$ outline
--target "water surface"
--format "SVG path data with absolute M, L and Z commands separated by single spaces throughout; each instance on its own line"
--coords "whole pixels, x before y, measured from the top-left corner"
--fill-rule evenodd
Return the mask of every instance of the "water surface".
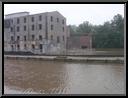
M 5 59 L 4 64 L 4 85 L 7 87 L 11 87 L 11 89 L 26 91 L 32 91 L 37 93 L 54 94 L 124 94 L 124 65 L 122 64 L 112 64 L 92 63 L 78 63 L 60 62 L 50 61 L 30 60 L 11 60 Z M 8 93 L 8 92 L 5 88 L 5 92 Z

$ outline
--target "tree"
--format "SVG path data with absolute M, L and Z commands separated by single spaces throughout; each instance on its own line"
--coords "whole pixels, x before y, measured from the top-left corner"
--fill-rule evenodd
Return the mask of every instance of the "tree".
M 97 48 L 123 48 L 124 43 L 123 39 L 124 41 L 124 20 L 121 15 L 117 14 L 118 15 L 115 15 L 111 21 L 112 22 L 107 21 L 109 22 L 106 22 L 102 25 L 97 27 L 97 29 L 95 29 L 96 31 L 95 39 L 92 41 L 94 41 L 93 45 L 94 43 L 93 47 L 94 46 Z
M 118 15 L 115 15 L 111 21 L 107 21 L 103 23 L 105 24 L 101 25 L 93 25 L 91 24 L 87 21 L 84 22 L 78 26 L 78 27 L 74 25 L 70 26 L 71 35 L 73 35 L 77 34 L 77 35 L 81 34 L 85 34 L 92 33 L 93 37 L 92 35 L 93 39 L 92 37 L 92 46 L 95 48 L 123 48 L 124 46 L 124 19 L 120 14 L 116 14 Z
M 77 31 L 76 33 L 77 26 L 75 25 L 69 25 L 71 35 L 77 34 Z
M 77 32 L 79 32 L 79 34 L 83 34 L 86 33 L 88 33 L 86 34 L 91 33 L 92 27 L 92 25 L 87 21 L 84 22 L 77 27 Z

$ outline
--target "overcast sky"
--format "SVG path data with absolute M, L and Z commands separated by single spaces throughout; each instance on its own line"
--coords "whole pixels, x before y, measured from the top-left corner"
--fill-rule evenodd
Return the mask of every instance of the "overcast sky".
M 26 11 L 30 12 L 30 14 L 34 14 L 38 13 L 54 11 L 59 11 L 62 15 L 66 17 L 67 21 L 68 26 L 69 24 L 74 25 L 78 25 L 84 22 L 84 21 L 88 21 L 92 24 L 97 25 L 102 24 L 106 21 L 110 21 L 113 17 L 114 15 L 121 14 L 124 18 L 124 4 L 4 4 L 4 15 L 13 13 L 17 12 L 21 12 Z

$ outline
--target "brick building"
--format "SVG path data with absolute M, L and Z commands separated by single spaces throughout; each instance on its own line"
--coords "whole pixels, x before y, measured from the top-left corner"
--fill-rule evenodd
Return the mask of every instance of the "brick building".
M 83 34 L 81 35 L 74 35 L 70 36 L 70 38 L 68 42 L 68 48 L 71 49 L 91 49 L 92 47 L 92 38 L 91 34 Z
M 66 18 L 63 16 L 57 11 L 52 11 L 54 12 L 48 12 L 31 15 L 30 16 L 29 12 L 22 12 L 5 15 L 4 24 L 4 51 L 29 51 L 35 53 L 41 54 L 42 53 L 54 52 L 53 49 L 57 51 L 58 47 L 61 51 L 62 50 L 66 48 L 67 40 L 68 39 L 70 34 L 69 33 L 68 28 L 66 24 Z

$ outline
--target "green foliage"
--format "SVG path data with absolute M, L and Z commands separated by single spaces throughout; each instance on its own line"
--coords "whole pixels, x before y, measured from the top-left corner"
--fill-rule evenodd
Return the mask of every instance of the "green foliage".
M 85 23 L 79 25 L 76 31 L 82 34 L 83 33 L 88 33 L 92 32 L 91 29 L 92 29 L 92 25 L 87 21 L 83 22 Z
M 77 27 L 78 26 L 73 25 L 69 25 L 71 35 L 73 35 L 77 33 L 76 31 Z
M 123 48 L 124 46 L 124 19 L 120 14 L 116 14 L 118 15 L 115 15 L 111 21 L 108 21 L 106 22 L 102 25 L 95 25 L 95 26 L 91 24 L 87 21 L 79 25 L 78 27 L 74 25 L 75 26 L 71 26 L 70 24 L 71 29 L 70 27 L 71 35 L 77 34 L 81 34 L 92 33 L 92 42 L 93 48 Z

